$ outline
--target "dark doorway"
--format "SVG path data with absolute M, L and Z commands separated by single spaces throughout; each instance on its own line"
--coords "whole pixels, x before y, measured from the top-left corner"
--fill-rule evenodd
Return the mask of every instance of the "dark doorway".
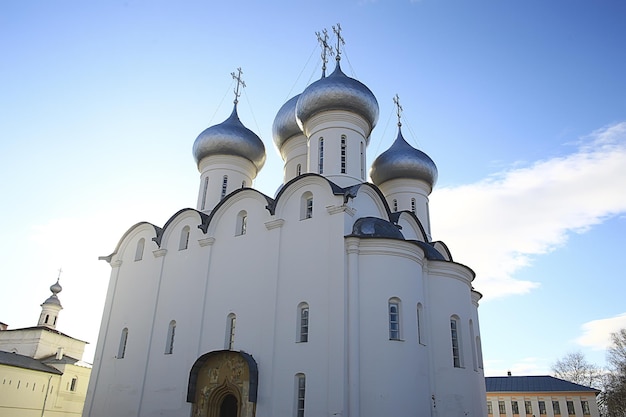
M 220 407 L 219 417 L 237 417 L 238 406 L 236 397 L 229 393 L 223 400 Z

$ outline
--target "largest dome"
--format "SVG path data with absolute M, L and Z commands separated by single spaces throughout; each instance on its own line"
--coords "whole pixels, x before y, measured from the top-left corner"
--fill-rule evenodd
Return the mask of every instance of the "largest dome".
M 319 113 L 330 110 L 346 110 L 357 114 L 364 118 L 369 125 L 370 131 L 365 133 L 367 137 L 376 124 L 378 118 L 379 108 L 377 100 L 369 88 L 359 81 L 345 75 L 341 70 L 339 62 L 331 75 L 324 77 L 308 86 L 297 101 L 296 108 L 296 115 L 298 124 L 302 128 L 308 119 Z
M 280 150 L 285 142 L 292 137 L 303 133 L 299 126 L 296 119 L 296 104 L 300 96 L 301 95 L 296 95 L 287 101 L 279 110 L 276 116 L 272 127 L 273 139 L 276 146 Z
M 226 155 L 239 156 L 247 159 L 254 164 L 258 172 L 264 164 L 266 157 L 264 145 L 260 138 L 253 132 L 242 124 L 238 116 L 236 105 L 228 119 L 221 123 L 210 127 L 204 130 L 196 139 L 193 146 L 193 152 L 194 158 L 197 164 L 205 157 L 216 155 Z
M 397 137 L 391 147 L 376 158 L 371 167 L 370 176 L 374 184 L 379 185 L 389 180 L 400 178 L 421 180 L 427 183 L 432 188 L 436 182 L 438 173 L 435 164 L 429 156 L 423 152 L 410 146 L 403 137 L 399 127 Z

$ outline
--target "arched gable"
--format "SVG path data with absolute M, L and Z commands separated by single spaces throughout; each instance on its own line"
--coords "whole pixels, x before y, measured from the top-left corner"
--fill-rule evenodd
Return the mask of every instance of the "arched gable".
M 205 214 L 192 208 L 186 208 L 180 210 L 170 217 L 157 235 L 153 239 L 160 248 L 167 248 L 171 245 L 178 246 L 181 228 L 185 225 L 190 225 L 190 234 L 194 234 L 209 217 Z
M 104 260 L 111 264 L 113 257 L 121 258 L 127 249 L 135 251 L 135 245 L 128 245 L 132 242 L 136 243 L 135 239 L 139 233 L 146 233 L 146 248 L 149 248 L 149 243 L 157 236 L 158 236 L 162 229 L 148 222 L 139 222 L 129 228 L 119 240 L 114 250 L 110 255 L 104 256 L 100 256 L 98 260 Z
M 434 243 L 433 241 L 434 248 L 438 250 L 443 256 L 446 260 L 450 261 L 454 261 L 453 260 L 451 253 L 449 249 L 445 243 L 441 241 L 435 241 Z
M 287 206 L 289 205 L 293 198 L 299 199 L 305 188 L 310 188 L 312 186 L 328 190 L 333 195 L 346 195 L 348 189 L 345 189 L 328 180 L 327 178 L 315 173 L 307 173 L 291 180 L 284 185 L 277 194 L 273 205 L 269 208 L 272 214 L 279 218 L 283 217 Z
M 397 223 L 406 239 L 409 240 L 416 240 L 425 242 L 429 242 L 428 241 L 425 231 L 421 223 L 414 213 L 408 211 L 404 211 L 399 213 L 396 224 Z
M 356 211 L 358 217 L 375 217 L 382 218 L 386 220 L 390 220 L 390 210 L 385 198 L 377 186 L 370 183 L 364 183 L 359 185 L 352 199 L 351 205 Z
M 243 205 L 249 216 L 254 216 L 254 213 L 263 213 L 263 216 L 269 216 L 270 211 L 270 207 L 273 203 L 272 199 L 264 194 L 254 189 L 248 188 L 242 188 L 228 195 L 215 207 L 207 218 L 207 221 L 202 223 L 199 227 L 205 232 L 207 236 L 214 236 L 216 228 L 223 224 L 221 219 L 231 214 L 234 220 L 241 209 L 239 202 L 246 201 Z M 234 213 L 230 213 L 233 207 L 237 207 Z M 232 223 L 233 233 L 235 229 L 235 223 Z

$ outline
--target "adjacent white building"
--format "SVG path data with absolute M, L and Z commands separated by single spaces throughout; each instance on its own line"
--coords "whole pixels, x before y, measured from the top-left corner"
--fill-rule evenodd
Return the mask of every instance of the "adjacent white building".
M 140 222 L 129 228 L 107 260 L 112 270 L 84 415 L 88 417 L 160 416 L 263 417 L 486 416 L 487 411 L 477 307 L 481 295 L 472 288 L 474 273 L 467 266 L 454 262 L 444 242 L 432 241 L 427 201 L 437 178 L 437 167 L 427 155 L 405 143 L 399 123 L 396 141 L 371 165 L 371 183 L 367 182 L 366 149 L 378 116 L 378 103 L 372 92 L 362 83 L 343 74 L 338 58 L 334 72 L 317 80 L 279 109 L 273 127 L 274 142 L 284 161 L 283 183 L 274 197 L 250 188 L 265 159 L 265 147 L 259 137 L 244 126 L 237 115 L 237 98 L 230 118 L 200 133 L 192 148 L 200 176 L 197 208 L 182 209 L 161 226 Z
M 63 310 L 58 295 L 62 289 L 58 281 L 49 288 L 53 294 L 40 305 L 42 309 L 36 326 L 26 328 L 10 329 L 4 324 L 0 324 L 0 416 L 21 417 L 62 417 L 81 416 L 84 404 L 91 370 L 90 365 L 82 361 L 83 354 L 86 342 L 71 337 L 57 330 L 59 312 Z

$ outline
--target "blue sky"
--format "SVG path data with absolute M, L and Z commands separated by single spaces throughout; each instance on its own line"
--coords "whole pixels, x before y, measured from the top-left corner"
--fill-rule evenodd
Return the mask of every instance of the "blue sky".
M 321 75 L 316 32 L 340 22 L 346 42 L 342 69 L 370 87 L 380 103 L 380 116 L 368 149 L 369 163 L 390 145 L 396 134 L 392 96 L 401 95 L 404 138 L 430 155 L 439 168 L 439 181 L 430 199 L 434 239 L 446 241 L 455 259 L 476 270 L 475 288 L 485 295 L 479 311 L 487 375 L 549 373 L 551 364 L 568 352 L 580 350 L 593 362 L 604 365 L 604 348 L 609 332 L 626 326 L 626 260 L 626 50 L 626 3 L 619 1 L 505 1 L 409 0 L 288 2 L 114 1 L 6 1 L 0 2 L 0 150 L 1 239 L 0 248 L 4 289 L 0 294 L 0 320 L 15 328 L 34 325 L 59 267 L 63 267 L 60 331 L 90 342 L 86 359 L 93 355 L 110 269 L 98 256 L 111 253 L 122 234 L 139 220 L 161 225 L 180 208 L 195 206 L 199 177 L 191 153 L 192 142 L 203 129 L 224 120 L 231 111 L 233 83 L 229 73 L 242 66 L 247 87 L 239 103 L 241 120 L 263 139 L 269 157 L 254 186 L 272 196 L 282 180 L 282 162 L 272 142 L 271 125 L 280 106 Z

